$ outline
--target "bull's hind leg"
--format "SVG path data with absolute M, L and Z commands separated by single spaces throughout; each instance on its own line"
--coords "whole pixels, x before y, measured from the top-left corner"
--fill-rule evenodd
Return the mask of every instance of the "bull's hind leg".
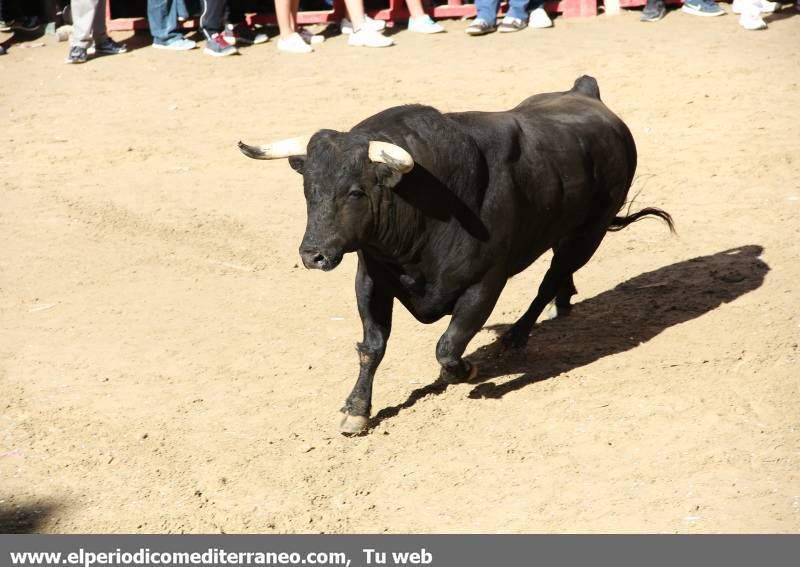
M 575 287 L 572 273 L 566 279 L 566 280 L 557 291 L 555 299 L 556 313 L 557 317 L 564 317 L 570 315 L 572 308 L 571 301 L 571 297 L 577 293 L 577 289 Z
M 341 411 L 345 414 L 339 429 L 346 434 L 357 434 L 366 429 L 371 410 L 372 387 L 375 373 L 384 355 L 391 328 L 393 302 L 394 298 L 383 289 L 377 286 L 367 270 L 363 259 L 359 258 L 356 285 L 357 302 L 363 328 L 363 341 L 357 345 L 360 369 L 357 380 Z
M 603 226 L 579 232 L 562 239 L 555 249 L 551 264 L 544 277 L 536 296 L 526 312 L 501 338 L 502 342 L 508 346 L 519 347 L 524 346 L 537 319 L 548 304 L 555 299 L 558 317 L 566 315 L 571 311 L 570 299 L 576 292 L 572 275 L 587 262 L 597 249 L 606 233 L 606 225 Z

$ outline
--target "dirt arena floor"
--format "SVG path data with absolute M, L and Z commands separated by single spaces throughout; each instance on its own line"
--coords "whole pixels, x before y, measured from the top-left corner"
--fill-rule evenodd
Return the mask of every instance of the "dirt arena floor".
M 312 56 L 278 55 L 273 41 L 222 61 L 195 52 L 166 54 L 147 47 L 147 36 L 114 35 L 138 48 L 126 55 L 65 66 L 66 45 L 46 38 L 44 47 L 15 46 L 0 61 L 0 132 L 0 524 L 5 532 L 799 532 L 800 528 L 800 128 L 800 15 L 786 9 L 762 32 L 745 32 L 733 16 L 700 19 L 672 11 L 660 24 L 640 24 L 637 12 L 585 20 L 558 19 L 553 29 L 469 39 L 459 21 L 446 22 L 447 34 L 427 38 L 399 31 L 393 49 L 350 49 L 342 37 L 332 38 Z M 533 93 L 567 89 L 584 72 L 597 77 L 605 102 L 629 124 L 639 147 L 638 206 L 662 206 L 674 215 L 679 234 L 672 238 L 661 223 L 646 221 L 609 236 L 593 259 L 575 278 L 579 293 L 573 317 L 540 323 L 523 353 L 495 357 L 496 334 L 526 309 L 549 258 L 511 281 L 485 328 L 467 350 L 483 371 L 474 382 L 440 388 L 434 347 L 448 320 L 425 327 L 398 306 L 388 353 L 376 379 L 373 428 L 368 435 L 349 439 L 338 434 L 339 410 L 355 379 L 360 325 L 353 294 L 354 256 L 330 273 L 304 271 L 296 253 L 306 223 L 301 181 L 285 162 L 249 161 L 236 150 L 236 140 L 263 142 L 328 127 L 346 129 L 379 109 L 402 103 L 426 102 L 444 110 L 505 110 Z

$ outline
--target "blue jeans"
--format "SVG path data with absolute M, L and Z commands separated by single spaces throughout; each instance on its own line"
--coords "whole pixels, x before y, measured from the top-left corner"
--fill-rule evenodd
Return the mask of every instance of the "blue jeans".
M 477 18 L 481 19 L 492 25 L 496 24 L 497 13 L 499 6 L 500 0 L 475 0 L 477 12 Z M 510 0 L 507 16 L 516 18 L 527 21 L 528 16 L 527 7 L 530 0 Z M 538 6 L 543 3 L 535 0 L 531 3 Z
M 147 14 L 150 31 L 155 43 L 164 44 L 168 44 L 177 39 L 183 37 L 178 28 L 178 4 L 177 0 L 147 0 Z

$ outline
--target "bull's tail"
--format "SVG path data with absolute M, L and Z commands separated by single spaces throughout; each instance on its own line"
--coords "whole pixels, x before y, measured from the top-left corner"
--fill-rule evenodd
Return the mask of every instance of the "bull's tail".
M 587 75 L 583 75 L 576 80 L 571 90 L 574 92 L 578 92 L 587 96 L 600 100 L 600 93 L 598 84 L 595 78 Z
M 644 217 L 649 216 L 658 217 L 667 224 L 671 233 L 676 233 L 672 216 L 664 210 L 652 207 L 647 207 L 637 212 L 622 216 L 615 216 L 607 231 L 618 231 L 639 220 Z

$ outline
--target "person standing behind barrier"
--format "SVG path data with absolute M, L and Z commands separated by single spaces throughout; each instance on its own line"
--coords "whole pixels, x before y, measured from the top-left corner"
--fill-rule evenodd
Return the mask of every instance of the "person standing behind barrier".
M 228 22 L 223 33 L 226 41 L 233 45 L 251 45 L 260 44 L 268 41 L 268 35 L 255 29 L 246 23 L 244 0 L 228 0 Z
M 202 10 L 199 23 L 202 32 L 206 40 L 206 45 L 204 49 L 204 53 L 217 57 L 233 55 L 238 53 L 236 46 L 228 42 L 223 35 L 226 4 L 226 0 L 201 0 Z
M 184 37 L 178 28 L 178 0 L 147 0 L 147 15 L 150 32 L 153 38 L 153 47 L 157 49 L 176 51 L 184 51 L 193 49 L 197 46 L 195 42 Z
M 352 29 L 348 39 L 348 45 L 358 47 L 387 47 L 394 44 L 392 38 L 383 35 L 382 30 L 385 26 L 385 22 L 380 22 L 367 18 L 364 12 L 364 0 L 345 0 L 345 5 L 349 18 Z
M 544 9 L 544 2 L 540 0 L 529 16 L 527 10 L 528 0 L 510 0 L 508 11 L 498 27 L 496 23 L 497 14 L 499 7 L 499 0 L 475 0 L 477 16 L 465 30 L 468 35 L 476 36 L 485 35 L 494 31 L 505 32 L 514 32 L 522 30 L 529 26 L 537 28 L 543 28 L 552 26 L 552 22 Z
M 324 41 L 324 37 L 320 35 L 313 35 L 306 30 L 299 28 L 297 24 L 297 15 L 299 8 L 299 0 L 275 0 L 275 10 L 279 28 L 280 34 L 277 44 L 277 49 L 284 52 L 301 54 L 306 53 L 310 53 L 314 51 L 312 46 Z
M 431 19 L 429 15 L 426 13 L 421 0 L 406 0 L 406 6 L 409 12 L 409 18 L 407 28 L 409 32 L 428 34 L 443 33 L 446 29 Z M 378 33 L 385 29 L 385 22 L 378 20 L 374 20 L 368 16 L 364 15 L 364 26 L 372 29 Z M 340 24 L 342 34 L 349 35 L 353 33 L 353 26 L 351 21 L 344 17 Z
M 127 52 L 126 45 L 115 41 L 107 35 L 105 16 L 106 16 L 106 0 L 72 0 L 71 4 L 72 22 L 72 29 L 70 37 L 70 49 L 65 62 L 69 64 L 78 64 L 86 62 L 88 49 L 94 41 L 95 53 L 101 55 L 108 55 L 119 54 Z

